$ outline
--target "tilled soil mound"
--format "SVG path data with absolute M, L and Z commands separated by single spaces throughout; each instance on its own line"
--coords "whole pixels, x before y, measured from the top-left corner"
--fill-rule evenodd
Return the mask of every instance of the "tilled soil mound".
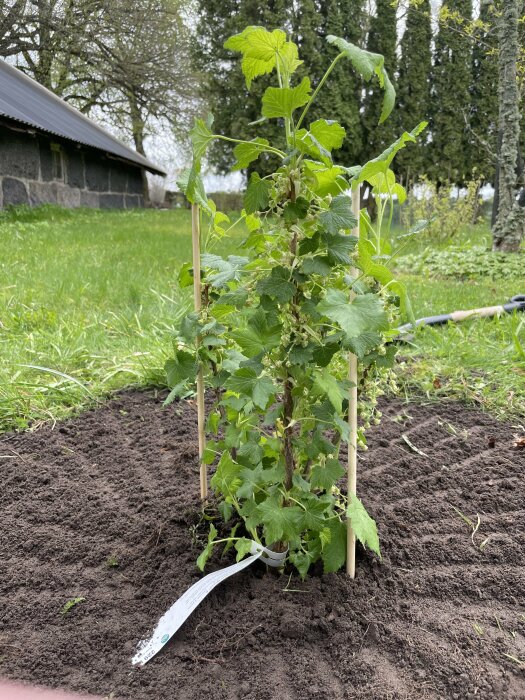
M 385 402 L 383 424 L 369 431 L 370 450 L 360 456 L 359 493 L 380 525 L 383 562 L 359 550 L 357 579 L 351 582 L 343 573 L 310 577 L 307 581 L 273 574 L 258 563 L 220 585 L 211 593 L 162 652 L 142 669 L 129 663 L 138 641 L 149 634 L 160 616 L 200 575 L 194 564 L 207 526 L 199 521 L 195 406 L 188 402 L 165 409 L 154 392 L 120 394 L 104 406 L 62 424 L 32 433 L 4 436 L 0 441 L 0 675 L 33 683 L 134 700 L 260 700 L 448 698 L 460 699 L 524 699 L 525 622 L 524 493 L 525 450 L 512 447 L 518 428 L 451 402 L 430 407 Z M 231 563 L 230 553 L 223 562 L 215 557 L 209 570 Z M 62 606 L 76 598 L 83 599 L 63 615 Z

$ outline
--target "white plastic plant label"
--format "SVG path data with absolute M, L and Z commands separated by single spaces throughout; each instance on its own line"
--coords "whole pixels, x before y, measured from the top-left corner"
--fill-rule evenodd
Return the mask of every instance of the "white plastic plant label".
M 143 665 L 156 655 L 173 636 L 200 603 L 219 583 L 247 567 L 262 557 L 267 565 L 275 567 L 283 566 L 288 551 L 280 553 L 274 552 L 253 541 L 250 556 L 237 563 L 207 575 L 189 588 L 160 619 L 150 639 L 139 643 L 137 652 L 132 659 L 132 664 Z

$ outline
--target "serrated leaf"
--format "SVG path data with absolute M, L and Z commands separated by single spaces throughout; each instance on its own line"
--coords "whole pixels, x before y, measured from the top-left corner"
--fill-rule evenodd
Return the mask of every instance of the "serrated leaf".
M 331 271 L 332 266 L 328 260 L 328 256 L 315 256 L 312 258 L 307 258 L 302 262 L 301 269 L 306 275 L 317 274 L 325 276 Z
M 358 240 L 355 236 L 347 234 L 331 234 L 323 231 L 322 240 L 327 250 L 327 260 L 332 265 L 340 264 L 347 265 L 351 264 L 353 260 L 352 255 L 357 244 Z
M 316 307 L 319 312 L 338 324 L 345 333 L 348 338 L 355 338 L 365 332 L 388 330 L 388 318 L 381 301 L 378 297 L 372 294 L 358 295 L 351 302 L 345 292 L 329 288 L 325 297 Z
M 381 558 L 380 548 L 376 522 L 370 516 L 360 500 L 356 495 L 352 495 L 347 508 L 347 516 L 351 521 L 353 531 L 356 537 L 364 546 L 369 548 Z
M 333 519 L 328 522 L 328 527 L 330 531 L 330 539 L 324 546 L 322 552 L 322 557 L 324 573 L 329 573 L 336 572 L 342 567 L 346 560 L 346 525 L 338 519 Z
M 346 473 L 345 470 L 338 459 L 327 459 L 325 465 L 318 465 L 314 466 L 311 472 L 311 482 L 312 488 L 330 491 L 337 481 Z
M 244 206 L 247 213 L 252 214 L 256 212 L 267 210 L 269 203 L 269 194 L 271 187 L 271 183 L 266 180 L 261 179 L 260 175 L 256 172 L 252 172 L 250 179 L 244 198 Z
M 382 340 L 381 336 L 377 333 L 373 332 L 365 332 L 354 338 L 348 339 L 345 343 L 345 347 L 349 349 L 360 359 L 364 358 L 369 353 L 381 344 Z
M 226 496 L 234 496 L 241 483 L 241 479 L 239 477 L 239 473 L 241 469 L 240 465 L 233 461 L 229 453 L 226 450 L 222 455 L 217 467 L 216 471 L 210 481 L 211 487 L 218 492 Z
M 318 532 L 326 525 L 327 521 L 325 514 L 328 505 L 319 500 L 315 497 L 310 497 L 308 500 L 302 501 L 303 507 L 301 529 Z
M 245 169 L 260 156 L 260 154 L 267 150 L 266 147 L 269 146 L 269 142 L 265 139 L 261 138 L 257 138 L 249 142 L 236 145 L 233 152 L 236 160 L 232 168 L 234 170 Z
M 258 505 L 257 510 L 261 521 L 264 525 L 265 538 L 267 547 L 278 541 L 286 541 L 291 538 L 296 537 L 299 533 L 303 518 L 302 509 L 298 506 L 282 506 L 280 496 L 274 494 Z
M 220 288 L 226 286 L 229 281 L 240 281 L 243 268 L 249 263 L 248 258 L 230 255 L 225 259 L 217 255 L 205 253 L 201 255 L 201 264 L 203 268 L 209 268 L 219 271 L 216 273 L 207 275 L 206 279 L 214 287 Z
M 279 345 L 281 338 L 281 325 L 275 325 L 269 326 L 266 315 L 262 309 L 258 309 L 251 317 L 246 328 L 231 332 L 231 337 L 239 345 L 247 357 L 251 358 L 268 351 Z
M 194 381 L 198 370 L 198 365 L 194 355 L 182 350 L 177 350 L 172 358 L 168 359 L 165 364 L 165 369 L 167 376 L 167 380 L 168 386 L 173 387 L 185 381 Z
M 310 98 L 311 87 L 309 77 L 304 77 L 300 84 L 292 88 L 282 88 L 270 87 L 266 89 L 262 99 L 262 113 L 265 118 L 291 118 L 294 110 L 306 104 Z
M 406 147 L 407 144 L 417 142 L 417 137 L 427 126 L 428 122 L 422 122 L 410 132 L 405 132 L 390 146 L 378 156 L 367 163 L 354 174 L 354 181 L 360 183 L 365 181 L 379 173 L 387 171 L 394 158 L 399 151 Z
M 299 66 L 304 62 L 298 58 L 298 48 L 296 44 L 290 41 L 288 41 L 283 45 L 279 51 L 279 55 L 277 59 L 282 68 L 282 72 L 290 76 L 294 73 Z
M 295 567 L 299 573 L 302 579 L 306 578 L 309 568 L 313 561 L 313 557 L 307 552 L 299 551 L 295 552 L 291 552 L 289 557 L 290 561 Z
M 276 29 L 271 32 L 262 27 L 252 27 L 246 32 L 245 41 L 245 45 L 242 51 L 246 55 L 264 61 L 269 61 L 275 58 L 276 53 L 280 51 L 286 42 L 286 35 L 284 31 Z
M 251 553 L 252 544 L 253 544 L 252 540 L 245 538 L 241 538 L 236 541 L 234 546 L 237 552 L 236 559 L 237 562 L 241 561 L 245 556 Z
M 328 166 L 324 163 L 305 159 L 304 163 L 306 174 L 309 175 L 310 185 L 319 196 L 323 197 L 327 195 L 331 195 L 336 196 L 348 188 L 348 184 L 344 177 L 346 170 L 340 166 Z
M 264 375 L 258 376 L 254 369 L 246 367 L 242 367 L 226 381 L 227 388 L 236 393 L 244 395 L 252 399 L 255 405 L 261 409 L 265 409 L 271 397 L 275 396 L 277 389 L 270 377 Z
M 313 388 L 317 394 L 326 395 L 337 412 L 341 414 L 342 408 L 342 402 L 344 398 L 344 394 L 339 385 L 337 380 L 329 371 L 327 367 L 324 367 L 321 371 L 317 370 L 313 374 L 314 381 Z
M 321 145 L 324 148 L 328 151 L 341 148 L 346 134 L 345 130 L 338 122 L 320 119 L 310 124 L 309 131 Z
M 298 197 L 295 202 L 290 201 L 286 203 L 283 212 L 284 219 L 287 224 L 291 224 L 306 217 L 309 207 L 309 203 L 307 199 L 303 197 Z
M 353 212 L 351 199 L 347 196 L 342 194 L 333 198 L 328 209 L 319 215 L 319 221 L 322 227 L 330 234 L 337 235 L 342 230 L 349 230 L 357 226 L 357 220 Z
M 214 136 L 210 129 L 213 122 L 213 117 L 210 113 L 207 122 L 199 118 L 196 118 L 193 127 L 190 131 L 190 138 L 192 142 L 194 158 L 201 159 L 205 153 Z
M 395 104 L 395 91 L 387 73 L 384 68 L 384 56 L 367 51 L 341 38 L 331 35 L 327 35 L 327 41 L 337 47 L 351 62 L 354 67 L 362 76 L 368 82 L 374 74 L 377 76 L 380 87 L 385 91 L 382 110 L 379 123 L 384 122 L 391 112 Z
M 290 280 L 290 271 L 281 266 L 273 268 L 269 276 L 258 281 L 256 289 L 259 295 L 266 295 L 276 299 L 279 303 L 284 303 L 292 299 L 296 291 L 296 287 Z

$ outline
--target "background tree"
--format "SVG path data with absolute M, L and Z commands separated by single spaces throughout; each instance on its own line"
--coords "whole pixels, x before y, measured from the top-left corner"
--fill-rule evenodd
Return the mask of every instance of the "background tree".
M 399 133 L 411 130 L 417 122 L 431 119 L 430 79 L 432 70 L 432 46 L 431 11 L 430 0 L 411 0 L 406 11 L 406 26 L 401 41 L 401 55 L 399 59 L 399 72 L 397 96 L 397 105 L 395 115 Z M 428 148 L 415 148 L 398 153 L 396 169 L 405 183 L 427 172 L 429 167 Z
M 480 177 L 487 182 L 494 182 L 498 126 L 498 92 L 496 88 L 498 81 L 497 38 L 494 23 L 494 7 L 492 2 L 485 0 L 481 2 L 479 20 L 473 31 L 473 61 L 471 103 L 471 109 L 469 121 L 469 127 L 471 134 L 471 148 L 475 156 L 471 159 L 474 164 L 473 168 L 475 177 Z
M 145 154 L 145 137 L 161 122 L 181 133 L 187 129 L 190 114 L 194 109 L 194 84 L 189 63 L 189 33 L 184 21 L 181 0 L 141 0 L 140 4 L 128 0 L 111 4 L 103 0 L 41 0 L 37 2 L 13 2 L 8 6 L 11 30 L 0 24 L 0 46 L 3 56 L 15 57 L 18 67 L 45 86 L 86 113 L 97 111 L 133 143 L 138 152 Z
M 465 121 L 468 114 L 470 89 L 472 84 L 472 41 L 464 26 L 472 21 L 472 0 L 445 0 L 439 12 L 439 26 L 436 43 L 433 79 L 432 112 L 432 142 L 431 155 L 434 166 L 429 174 L 438 184 L 445 181 L 461 184 L 467 178 L 471 164 L 471 154 L 470 141 Z
M 520 122 L 518 72 L 517 68 L 520 50 L 519 41 L 519 20 L 524 6 L 520 0 L 505 0 L 499 7 L 499 16 L 497 21 L 499 52 L 498 64 L 499 68 L 499 129 L 501 137 L 498 155 L 499 167 L 499 198 L 495 224 L 493 228 L 493 249 L 506 252 L 517 252 L 523 240 L 525 229 L 525 202 L 518 201 L 516 197 L 519 186 L 518 164 L 520 137 Z

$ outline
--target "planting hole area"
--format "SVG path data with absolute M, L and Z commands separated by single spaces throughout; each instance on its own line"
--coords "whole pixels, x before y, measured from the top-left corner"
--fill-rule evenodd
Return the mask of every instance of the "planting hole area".
M 0 525 L 0 676 L 32 683 L 90 693 L 96 696 L 137 700 L 217 700 L 398 698 L 517 699 L 525 697 L 524 520 L 523 485 L 525 450 L 513 446 L 520 429 L 450 401 L 431 406 L 383 400 L 384 422 L 368 432 L 369 451 L 360 454 L 360 495 L 380 526 L 383 562 L 358 547 L 356 580 L 314 569 L 305 581 L 294 575 L 277 575 L 258 562 L 213 590 L 158 656 L 142 668 L 130 666 L 138 641 L 150 634 L 160 616 L 201 575 L 194 563 L 206 540 L 209 523 L 200 519 L 195 402 L 177 402 L 164 409 L 160 392 L 125 392 L 76 418 L 31 432 L 3 435 L 0 444 L 2 483 Z M 212 571 L 234 562 L 233 550 L 222 558 L 217 547 L 207 570 Z

